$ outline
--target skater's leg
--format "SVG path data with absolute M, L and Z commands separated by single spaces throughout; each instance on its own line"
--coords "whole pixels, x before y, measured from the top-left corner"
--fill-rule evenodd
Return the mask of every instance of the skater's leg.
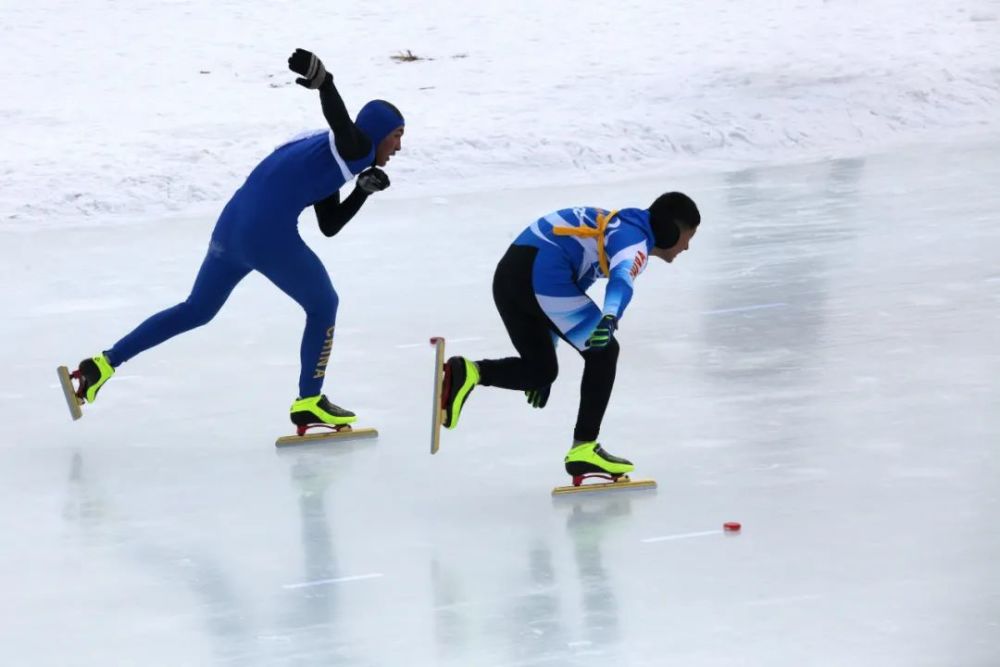
M 615 380 L 617 361 L 620 349 L 617 341 L 613 337 L 606 347 L 586 349 L 580 353 L 584 359 L 584 369 L 581 385 L 580 401 L 572 446 L 565 458 L 565 467 L 568 474 L 575 476 L 590 473 L 600 473 L 615 476 L 631 472 L 635 468 L 630 461 L 610 454 L 601 447 L 597 440 Z M 600 320 L 601 315 L 599 311 L 589 317 L 595 327 Z
M 598 349 L 589 349 L 582 353 L 584 360 L 584 369 L 581 384 L 580 402 L 574 434 L 574 440 L 578 442 L 588 442 L 597 440 L 602 422 L 611 394 L 616 374 L 616 366 L 620 348 L 616 340 L 612 339 L 606 347 Z
M 498 305 L 504 295 L 509 302 L 505 310 L 515 312 L 516 304 L 535 303 L 542 319 L 551 324 L 551 329 L 580 352 L 584 359 L 584 370 L 581 385 L 580 402 L 574 436 L 576 443 L 596 441 L 614 383 L 619 347 L 614 339 L 603 349 L 591 349 L 587 347 L 587 340 L 602 318 L 601 309 L 573 282 L 571 273 L 551 259 L 535 258 L 532 273 L 531 293 L 525 299 L 523 284 L 498 288 Z M 544 364 L 535 356 L 535 364 Z
M 520 356 L 500 359 L 473 361 L 460 357 L 453 357 L 446 363 L 446 376 L 443 402 L 445 413 L 443 425 L 450 429 L 456 427 L 463 407 L 474 387 L 479 384 L 523 391 L 545 388 L 554 381 L 559 371 L 551 325 L 537 304 L 532 286 L 532 268 L 537 249 L 512 245 L 499 263 L 494 276 L 493 289 L 495 303 L 514 346 Z
M 539 306 L 532 283 L 532 272 L 537 253 L 537 248 L 523 246 L 511 246 L 498 264 L 493 281 L 493 295 L 496 306 L 513 345 L 520 356 L 476 362 L 480 376 L 479 384 L 523 391 L 542 388 L 553 383 L 558 374 L 558 363 L 553 336 L 553 325 Z
M 539 306 L 560 336 L 580 352 L 584 359 L 584 369 L 581 385 L 580 401 L 572 446 L 565 458 L 566 471 L 571 475 L 599 473 L 615 476 L 631 472 L 634 467 L 628 460 L 613 456 L 604 450 L 596 440 L 610 397 L 615 377 L 619 348 L 617 341 L 613 340 L 603 349 L 591 349 L 587 347 L 587 340 L 602 318 L 602 310 L 570 281 L 561 267 L 552 262 L 536 263 L 534 275 L 534 288 Z
M 306 322 L 300 349 L 300 363 L 299 393 L 290 410 L 291 421 L 300 426 L 318 423 L 341 425 L 353 423 L 357 418 L 355 414 L 332 403 L 321 393 L 326 368 L 331 352 L 339 298 L 321 261 L 309 247 L 296 235 L 273 241 L 281 244 L 272 248 L 256 263 L 256 268 L 300 305 L 306 313 Z
M 318 397 L 321 393 L 326 368 L 332 348 L 336 315 L 339 303 L 339 298 L 321 261 L 297 234 L 292 238 L 282 239 L 280 248 L 255 264 L 255 268 L 300 305 L 306 313 L 306 322 L 300 349 L 301 368 L 299 382 L 299 398 Z
M 228 298 L 235 286 L 246 276 L 250 269 L 216 254 L 210 249 L 198 273 L 191 293 L 185 301 L 152 316 L 119 341 L 105 354 L 112 367 L 116 367 L 140 353 L 161 343 L 174 336 L 207 323 L 213 318 Z

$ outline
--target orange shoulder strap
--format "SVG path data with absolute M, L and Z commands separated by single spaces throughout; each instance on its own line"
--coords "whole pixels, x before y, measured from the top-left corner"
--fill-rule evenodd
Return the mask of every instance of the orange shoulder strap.
M 600 268 L 605 276 L 609 276 L 609 268 L 608 261 L 605 250 L 605 231 L 608 224 L 617 214 L 618 210 L 607 212 L 599 212 L 596 219 L 597 228 L 593 228 L 583 225 L 576 227 L 553 227 L 553 234 L 562 236 L 593 237 L 597 237 L 598 255 Z

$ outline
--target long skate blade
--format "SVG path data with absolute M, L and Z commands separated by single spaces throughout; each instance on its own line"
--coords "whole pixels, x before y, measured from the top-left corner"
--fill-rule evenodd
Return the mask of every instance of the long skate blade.
M 432 425 L 430 451 L 432 455 L 437 453 L 440 447 L 440 437 L 444 414 L 442 403 L 444 372 L 445 339 L 441 337 L 430 338 L 430 343 L 435 345 L 435 369 L 432 412 Z
M 637 490 L 642 489 L 655 489 L 657 486 L 655 480 L 632 480 L 625 476 L 616 481 L 599 483 L 584 483 L 579 486 L 561 486 L 553 489 L 552 495 L 560 495 L 576 493 L 584 493 L 602 491 Z
M 64 395 L 65 399 L 73 420 L 79 420 L 83 415 L 80 405 L 81 405 L 80 399 L 76 396 L 76 392 L 72 382 L 68 368 L 64 366 L 57 366 L 57 373 Z
M 371 438 L 377 437 L 379 432 L 374 428 L 358 428 L 356 429 L 346 429 L 339 431 L 332 431 L 320 433 L 305 434 L 301 436 L 295 435 L 279 437 L 274 444 L 278 447 L 306 444 L 314 444 L 326 442 Z

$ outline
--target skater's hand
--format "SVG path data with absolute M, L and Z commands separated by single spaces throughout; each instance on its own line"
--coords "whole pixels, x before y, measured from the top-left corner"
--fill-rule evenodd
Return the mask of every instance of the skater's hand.
M 387 174 L 377 167 L 371 167 L 360 174 L 356 180 L 356 185 L 366 193 L 370 194 L 384 190 L 390 186 L 390 180 Z
M 617 328 L 617 318 L 612 315 L 605 315 L 594 330 L 586 342 L 587 348 L 594 349 L 602 349 L 607 347 L 613 338 L 614 333 Z
M 542 388 L 530 390 L 525 392 L 528 402 L 532 407 L 541 409 L 545 407 L 550 393 L 551 385 L 547 385 Z
M 297 49 L 288 59 L 288 67 L 294 72 L 302 76 L 296 79 L 296 83 L 310 89 L 318 89 L 325 81 L 327 73 L 321 60 L 311 52 L 301 49 Z

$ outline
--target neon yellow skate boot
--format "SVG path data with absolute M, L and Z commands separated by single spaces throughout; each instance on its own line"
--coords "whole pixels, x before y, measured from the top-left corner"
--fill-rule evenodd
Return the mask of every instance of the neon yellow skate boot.
M 633 471 L 635 466 L 628 460 L 608 454 L 595 440 L 590 442 L 578 443 L 573 446 L 564 459 L 566 472 L 575 478 L 585 475 L 596 474 L 604 475 L 615 478 Z
M 296 399 L 291 406 L 290 415 L 291 421 L 298 426 L 307 426 L 313 424 L 347 425 L 354 422 L 358 419 L 354 413 L 331 403 L 323 394 L 316 396 Z
M 469 395 L 478 383 L 480 378 L 478 368 L 474 362 L 459 356 L 449 358 L 445 365 L 445 376 L 442 400 L 445 413 L 443 424 L 447 429 L 454 429 L 457 425 L 462 409 Z
M 79 379 L 79 386 L 76 393 L 78 397 L 90 403 L 95 402 L 98 392 L 107 381 L 114 375 L 115 371 L 106 355 L 102 354 L 86 359 L 80 362 L 78 369 L 72 376 Z

